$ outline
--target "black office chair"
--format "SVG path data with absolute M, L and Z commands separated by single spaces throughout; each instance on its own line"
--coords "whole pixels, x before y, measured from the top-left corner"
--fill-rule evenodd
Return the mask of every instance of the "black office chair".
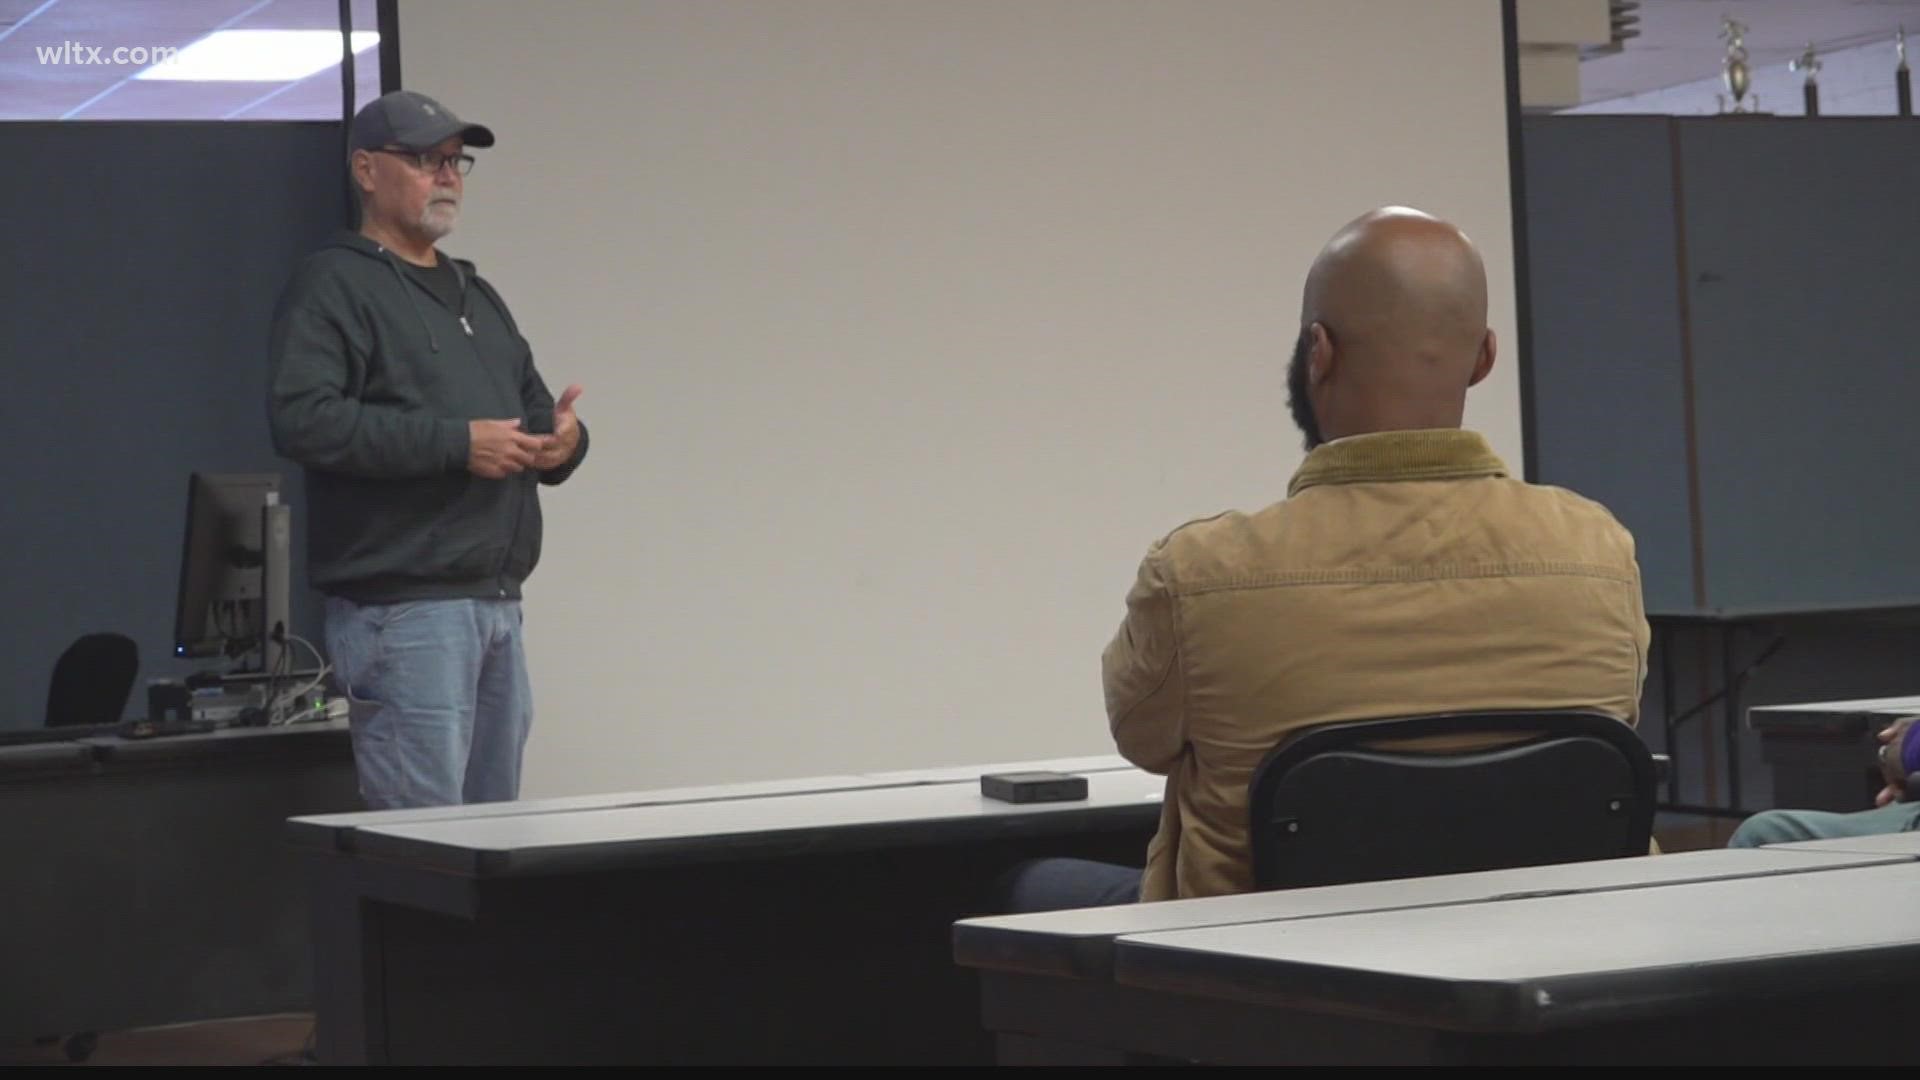
M 45 721 L 47 728 L 115 724 L 121 721 L 138 672 L 138 648 L 132 638 L 116 633 L 85 634 L 70 645 L 57 660 L 49 687 Z M 50 1036 L 35 1040 L 41 1044 L 60 1042 L 68 1059 L 77 1063 L 89 1060 L 97 1045 L 97 1033 L 83 1032 L 66 1037 Z
M 138 651 L 134 640 L 117 633 L 92 633 L 79 638 L 57 659 L 47 698 L 46 726 L 51 727 L 120 723 L 139 669 Z
M 1293 737 L 1264 758 L 1251 783 L 1249 811 L 1256 889 L 1269 890 L 1455 873 L 1648 854 L 1657 792 L 1655 764 L 1635 731 L 1613 717 L 1588 712 L 1509 712 L 1445 715 L 1328 725 Z M 1463 733 L 1512 734 L 1521 741 L 1485 750 L 1443 753 L 1377 749 L 1379 743 Z

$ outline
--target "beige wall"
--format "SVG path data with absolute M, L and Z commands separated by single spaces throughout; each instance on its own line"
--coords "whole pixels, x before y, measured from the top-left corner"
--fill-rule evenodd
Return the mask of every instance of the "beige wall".
M 593 456 L 568 487 L 547 493 L 548 543 L 526 605 L 538 720 L 528 753 L 527 795 L 1108 751 L 1097 662 L 1145 546 L 1187 518 L 1278 500 L 1301 453 L 1284 404 L 1304 266 L 1335 227 L 1376 204 L 1409 203 L 1458 220 L 1486 252 L 1502 361 L 1472 399 L 1470 418 L 1520 468 L 1504 85 L 1498 0 L 569 0 L 550 3 L 402 0 L 402 79 L 499 134 L 469 179 L 465 221 L 445 248 L 475 260 L 512 306 L 551 385 L 582 382 Z

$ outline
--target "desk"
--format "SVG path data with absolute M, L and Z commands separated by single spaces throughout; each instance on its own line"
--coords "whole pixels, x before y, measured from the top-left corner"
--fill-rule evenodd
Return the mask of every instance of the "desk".
M 90 748 L 77 742 L 57 742 L 0 746 L 0 782 L 15 782 L 32 777 L 80 774 L 90 770 L 96 756 Z
M 1113 939 L 1108 980 L 983 970 L 983 1017 L 1024 1060 L 1115 1060 L 1125 1051 L 1220 1063 L 1465 1063 L 1904 1062 L 1911 1056 L 1890 1033 L 1920 1000 L 1920 863 L 1908 856 L 1842 856 L 1802 852 L 1771 854 L 1772 863 L 1726 860 L 1713 877 L 1508 899 L 1490 899 L 1126 934 Z M 1847 919 L 1822 918 L 1838 895 L 1846 898 Z M 1432 891 L 1443 878 L 1399 884 Z M 1539 868 L 1543 885 L 1566 868 Z M 1794 872 L 1791 859 L 1822 859 Z
M 1899 717 L 1920 712 L 1920 697 L 1888 698 L 1773 705 L 1749 709 L 1746 722 L 1760 737 L 1763 757 L 1773 774 L 1775 806 L 1787 808 L 1848 812 L 1872 808 L 1874 796 L 1885 783 L 1875 763 L 1878 730 Z
M 1773 845 L 1765 849 L 1769 851 L 1806 853 L 1824 855 L 1880 855 L 1903 856 L 1920 859 L 1920 832 L 1904 832 Z
M 0 862 L 9 874 L 0 895 L 0 1037 L 18 1038 L 307 1009 L 311 982 L 300 862 L 283 841 L 288 816 L 352 809 L 360 805 L 346 724 L 341 722 L 280 728 L 247 728 L 143 740 L 104 737 L 0 747 Z
M 327 820 L 294 823 L 311 856 L 320 1058 L 332 1063 L 986 1062 L 992 1059 L 968 978 L 949 962 L 948 940 L 954 920 L 982 912 L 993 879 L 1020 858 L 1060 854 L 1139 863 L 1158 819 L 1163 779 L 1128 768 L 1087 773 L 1090 797 L 1082 802 L 1014 805 L 984 799 L 973 766 L 961 780 L 898 775 L 794 781 L 793 793 L 696 789 L 698 796 L 627 795 L 601 807 L 423 817 L 347 826 Z
M 639 807 L 687 803 L 733 801 L 768 796 L 941 783 L 974 782 L 985 772 L 1039 770 L 1079 773 L 1132 771 L 1134 767 L 1116 754 L 971 766 L 952 766 L 862 774 L 833 775 L 654 790 L 428 808 L 337 814 L 289 821 L 290 835 L 300 846 L 350 848 L 361 830 L 380 826 Z
M 886 782 L 853 775 L 848 775 L 671 789 L 393 810 L 369 811 L 297 818 L 287 822 L 289 838 L 299 847 L 350 851 L 362 831 L 392 825 L 414 825 L 432 822 L 472 821 L 499 817 L 571 813 L 725 799 L 733 799 L 879 786 Z
M 1742 818 L 1754 811 L 1742 795 L 1740 730 L 1749 715 L 1744 703 L 1748 679 L 1768 659 L 1795 638 L 1820 635 L 1823 627 L 1914 626 L 1920 610 L 1909 601 L 1893 601 L 1883 604 L 1856 605 L 1734 606 L 1714 609 L 1647 613 L 1655 635 L 1654 651 L 1658 653 L 1665 749 L 1676 761 L 1675 783 L 1669 784 L 1668 798 L 1661 808 L 1711 816 Z M 1677 778 L 1683 772 L 1699 774 L 1704 764 L 1685 768 L 1678 733 L 1681 725 L 1702 716 L 1714 703 L 1721 718 L 1728 793 L 1723 805 L 1691 806 L 1678 802 Z M 1708 670 L 1707 653 L 1702 653 L 1701 692 L 1717 684 L 1716 691 L 1678 714 L 1675 657 L 1681 635 L 1697 630 L 1716 642 L 1710 651 L 1718 654 L 1717 678 Z M 1790 775 L 1787 790 L 1775 787 L 1772 805 L 1828 809 L 1857 809 L 1871 805 L 1871 790 L 1865 803 L 1856 803 L 1850 775 L 1838 789 L 1813 776 L 1814 789 L 1802 787 Z M 1815 755 L 1806 762 L 1815 774 L 1841 763 Z M 1781 777 L 1781 762 L 1768 758 L 1772 773 Z M 1787 765 L 1787 773 L 1804 772 L 1799 766 Z M 1848 762 L 1840 766 L 1843 772 L 1857 763 Z M 1789 755 L 1805 747 L 1787 747 Z
M 1511 899 L 1556 893 L 1605 891 L 1784 873 L 1920 858 L 1920 844 L 1913 851 L 1784 853 L 1778 848 L 1709 850 L 1665 855 L 1266 892 L 1214 898 L 1182 900 L 968 920 L 954 926 L 954 959 L 962 966 L 993 971 L 1090 979 L 1111 979 L 1113 941 L 1126 936 L 1216 926 Z

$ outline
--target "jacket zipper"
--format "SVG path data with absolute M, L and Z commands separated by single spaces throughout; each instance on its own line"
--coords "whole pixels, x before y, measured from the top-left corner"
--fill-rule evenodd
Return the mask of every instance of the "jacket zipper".
M 520 535 L 527 495 L 525 488 L 526 478 L 524 474 L 509 481 L 521 486 L 516 492 L 513 525 L 496 570 L 496 593 L 503 598 L 508 594 L 505 585 L 506 569 L 516 547 Z M 467 337 L 471 340 L 475 335 L 467 315 L 472 288 L 463 281 L 461 299 L 462 309 L 459 315 L 459 321 Z M 475 363 L 484 363 L 475 347 L 473 351 Z M 524 402 L 516 402 L 520 411 L 524 411 Z
M 505 585 L 506 569 L 519 538 L 524 516 L 526 493 L 524 489 L 516 493 L 513 527 L 495 572 L 495 587 L 497 595 L 503 598 L 508 594 Z M 465 275 L 456 267 L 456 275 L 461 285 L 460 310 L 456 314 L 465 336 L 472 342 L 476 336 L 468 316 L 472 287 L 466 280 Z M 478 352 L 477 346 L 469 346 L 473 361 L 484 369 L 484 362 Z M 525 407 L 515 394 L 515 409 L 524 412 Z M 524 485 L 526 481 L 523 476 L 515 481 Z M 417 281 L 412 281 L 413 286 L 425 288 Z M 493 378 L 488 371 L 484 377 Z M 537 476 L 532 481 L 537 484 Z M 432 297 L 437 302 L 439 297 Z

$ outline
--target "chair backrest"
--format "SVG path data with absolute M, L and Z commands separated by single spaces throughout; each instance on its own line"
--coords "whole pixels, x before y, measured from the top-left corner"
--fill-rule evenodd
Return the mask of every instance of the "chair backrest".
M 1358 722 L 1319 727 L 1295 736 L 1267 755 L 1253 775 L 1249 809 L 1256 887 L 1265 890 L 1446 874 L 1647 854 L 1657 793 L 1653 758 L 1635 731 L 1614 717 L 1588 712 L 1497 712 Z M 1380 742 L 1482 733 L 1516 739 L 1495 748 L 1462 752 L 1378 749 Z
M 65 650 L 56 663 L 48 692 L 46 722 L 48 727 L 120 723 L 138 672 L 138 649 L 133 639 L 114 632 L 83 635 Z

